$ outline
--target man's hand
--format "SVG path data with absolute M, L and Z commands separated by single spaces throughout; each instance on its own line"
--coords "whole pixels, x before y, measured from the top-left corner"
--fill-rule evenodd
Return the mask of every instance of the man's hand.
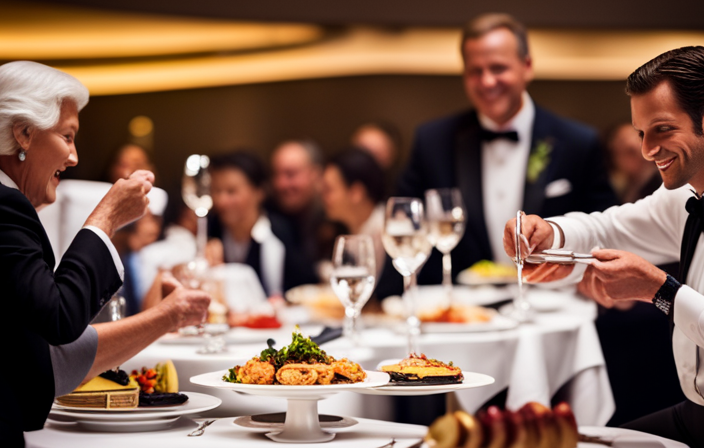
M 551 225 L 537 215 L 525 215 L 522 220 L 522 233 L 526 240 L 521 240 L 521 251 L 522 255 L 527 256 L 531 253 L 537 250 L 543 250 L 552 248 L 554 236 L 554 232 Z M 515 235 L 516 223 L 516 217 L 507 222 L 504 232 L 503 241 L 504 248 L 507 254 L 510 258 L 514 259 L 516 255 Z
M 88 218 L 85 225 L 92 225 L 102 229 L 111 239 L 116 230 L 140 218 L 146 213 L 149 200 L 146 196 L 151 189 L 154 181 L 154 174 L 149 171 L 139 170 L 132 174 L 129 179 L 120 179 L 115 183 Z
M 540 251 L 552 248 L 554 237 L 555 237 L 553 227 L 543 219 L 536 215 L 528 215 L 523 217 L 522 222 L 522 235 L 526 238 L 521 240 L 521 254 L 525 257 L 536 250 Z M 537 265 L 526 263 L 523 266 L 523 276 L 525 281 L 529 283 L 537 283 L 554 281 L 565 277 L 571 273 L 573 269 L 573 265 L 560 265 L 549 263 Z M 503 241 L 504 248 L 508 256 L 513 259 L 516 255 L 515 238 L 516 219 L 514 218 L 507 222 L 504 232 Z
M 182 327 L 192 325 L 197 325 L 203 323 L 207 316 L 208 307 L 211 300 L 210 295 L 202 291 L 196 290 L 189 290 L 182 287 L 179 287 L 166 297 L 158 306 L 163 306 L 171 318 L 173 324 L 170 331 L 174 331 Z
M 586 269 L 582 282 L 578 285 L 578 290 L 585 295 L 592 298 L 602 305 L 608 308 L 613 307 L 616 301 L 633 300 L 651 302 L 656 293 L 666 280 L 666 273 L 637 255 L 624 251 L 606 249 L 593 251 L 592 255 L 597 259 Z

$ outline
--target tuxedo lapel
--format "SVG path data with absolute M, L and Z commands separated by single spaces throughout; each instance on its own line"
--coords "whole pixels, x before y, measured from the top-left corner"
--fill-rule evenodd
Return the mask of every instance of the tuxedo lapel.
M 482 174 L 481 145 L 479 134 L 480 129 L 476 114 L 472 112 L 467 118 L 458 131 L 455 146 L 455 174 L 457 185 L 461 192 L 467 212 L 466 221 L 467 232 L 472 234 L 484 253 L 491 254 L 491 249 L 488 243 L 489 239 L 484 217 L 482 187 Z
M 540 174 L 536 180 L 532 182 L 529 181 L 527 175 L 524 189 L 523 210 L 526 214 L 540 214 L 545 198 L 545 190 L 552 165 L 552 161 Z M 540 108 L 536 106 L 531 142 L 529 159 L 535 152 L 540 143 L 546 141 L 551 142 L 549 124 L 544 113 Z

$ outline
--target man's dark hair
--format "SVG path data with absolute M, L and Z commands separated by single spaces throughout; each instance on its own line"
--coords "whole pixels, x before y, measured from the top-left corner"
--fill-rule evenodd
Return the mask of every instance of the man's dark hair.
M 227 169 L 235 169 L 241 171 L 245 176 L 251 185 L 258 188 L 264 188 L 267 178 L 267 173 L 265 165 L 260 157 L 248 150 L 236 150 L 228 153 L 215 155 L 210 158 L 210 162 L 209 169 L 211 172 L 216 171 L 221 171 Z
M 704 46 L 690 46 L 671 50 L 656 57 L 635 70 L 627 79 L 626 88 L 626 93 L 630 96 L 646 94 L 651 91 L 663 82 L 668 82 L 674 93 L 677 103 L 690 117 L 693 123 L 694 133 L 700 136 L 704 134 L 702 126 L 702 120 L 704 113 Z
M 529 57 L 529 49 L 526 27 L 509 14 L 499 13 L 489 13 L 478 16 L 469 22 L 464 26 L 460 50 L 464 58 L 464 46 L 467 40 L 473 39 L 477 39 L 497 29 L 504 28 L 510 31 L 515 37 L 517 41 L 519 57 L 524 58 Z
M 285 145 L 294 144 L 302 148 L 308 156 L 311 164 L 321 168 L 324 164 L 324 159 L 323 152 L 319 144 L 311 138 L 303 138 L 301 139 L 295 139 L 285 140 L 279 143 L 274 149 L 271 154 L 275 154 L 279 149 Z
M 327 166 L 333 166 L 338 168 L 346 185 L 351 186 L 355 183 L 359 183 L 366 189 L 367 195 L 374 203 L 382 201 L 385 196 L 385 188 L 383 171 L 374 158 L 368 151 L 355 147 L 350 147 L 340 152 L 330 159 Z

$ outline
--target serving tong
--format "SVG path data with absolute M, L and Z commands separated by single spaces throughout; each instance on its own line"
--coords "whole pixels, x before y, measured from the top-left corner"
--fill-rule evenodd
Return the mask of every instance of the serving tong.
M 575 263 L 589 264 L 595 259 L 592 254 L 577 253 L 569 250 L 559 249 L 548 249 L 528 255 L 524 260 L 525 262 L 533 264 L 553 263 L 554 264 L 577 264 Z
M 530 246 L 528 241 L 522 233 L 522 220 L 524 213 L 520 210 L 517 214 L 514 238 L 516 251 L 516 255 L 514 260 L 516 264 L 524 265 L 522 263 L 541 264 L 547 263 L 560 264 L 577 264 L 575 263 L 589 264 L 595 259 L 591 254 L 577 253 L 569 250 L 561 249 L 549 249 L 534 253 L 529 253 L 528 257 L 522 258 L 521 241 L 525 244 L 526 248 Z

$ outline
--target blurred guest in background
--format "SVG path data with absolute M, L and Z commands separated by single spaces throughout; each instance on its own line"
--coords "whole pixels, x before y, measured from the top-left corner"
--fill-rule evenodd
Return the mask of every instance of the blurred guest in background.
M 310 264 L 302 261 L 299 253 L 295 249 L 295 238 L 285 220 L 275 213 L 266 213 L 262 206 L 265 199 L 265 187 L 267 179 L 266 169 L 262 161 L 255 154 L 245 151 L 237 151 L 215 156 L 210 160 L 211 186 L 211 194 L 213 201 L 213 212 L 209 217 L 209 235 L 212 239 L 208 242 L 207 255 L 212 265 L 224 263 L 245 263 L 255 270 L 267 295 L 281 295 L 291 287 L 306 283 L 314 283 L 317 279 Z
M 115 151 L 112 156 L 104 175 L 105 181 L 113 183 L 120 179 L 128 178 L 134 172 L 138 170 L 148 170 L 154 172 L 154 167 L 146 150 L 138 145 L 129 143 L 122 146 Z
M 662 184 L 662 180 L 655 166 L 643 158 L 641 151 L 641 139 L 631 123 L 622 123 L 612 128 L 607 134 L 606 141 L 607 159 L 610 171 L 611 182 L 621 203 L 633 202 L 651 194 Z
M 143 217 L 131 224 L 116 231 L 112 239 L 125 267 L 125 277 L 121 292 L 126 302 L 126 315 L 130 316 L 139 312 L 144 295 L 152 283 L 144 284 L 140 276 L 142 269 L 139 254 L 141 250 L 157 240 L 162 231 L 162 218 L 147 212 Z M 134 172 L 138 170 L 153 170 L 154 166 L 151 162 L 147 151 L 139 145 L 129 143 L 122 146 L 115 151 L 105 172 L 105 181 L 113 183 L 120 179 L 126 179 Z
M 383 172 L 387 191 L 391 191 L 396 185 L 402 149 L 402 141 L 401 134 L 397 127 L 390 122 L 382 121 L 373 121 L 360 125 L 353 133 L 351 139 L 352 145 L 368 151 L 373 155 Z
M 534 104 L 526 89 L 534 75 L 525 27 L 507 14 L 489 14 L 480 16 L 468 23 L 464 30 L 461 46 L 464 68 L 463 76 L 465 91 L 475 109 L 426 123 L 417 129 L 408 165 L 401 175 L 397 195 L 422 198 L 426 189 L 459 187 L 468 212 L 465 235 L 452 253 L 453 279 L 462 270 L 481 260 L 508 261 L 502 247 L 503 226 L 518 210 L 550 216 L 576 210 L 589 212 L 604 209 L 616 202 L 608 180 L 597 133 L 586 126 L 560 117 Z M 441 283 L 442 272 L 440 252 L 434 251 L 418 277 L 418 283 Z M 392 269 L 385 269 L 384 276 L 393 276 L 393 280 L 384 279 L 376 292 L 382 297 L 402 291 L 401 276 Z
M 320 148 L 313 140 L 288 140 L 278 145 L 272 154 L 271 161 L 273 196 L 268 208 L 277 212 L 286 219 L 296 239 L 297 248 L 310 264 L 329 259 L 332 253 L 332 245 L 336 236 L 342 232 L 341 228 L 326 221 L 320 195 L 322 186 L 323 156 Z
M 384 223 L 384 186 L 381 168 L 375 160 L 373 156 L 366 151 L 358 148 L 350 148 L 337 154 L 327 163 L 323 177 L 323 201 L 326 215 L 330 220 L 344 224 L 350 234 L 359 234 L 370 235 L 374 241 L 377 267 L 377 279 L 384 265 L 385 251 L 381 241 Z
M 360 125 L 353 133 L 351 139 L 351 143 L 357 147 L 364 149 L 370 152 L 384 172 L 391 170 L 395 165 L 400 156 L 402 140 L 401 135 L 397 128 L 390 123 L 381 121 L 373 121 Z

